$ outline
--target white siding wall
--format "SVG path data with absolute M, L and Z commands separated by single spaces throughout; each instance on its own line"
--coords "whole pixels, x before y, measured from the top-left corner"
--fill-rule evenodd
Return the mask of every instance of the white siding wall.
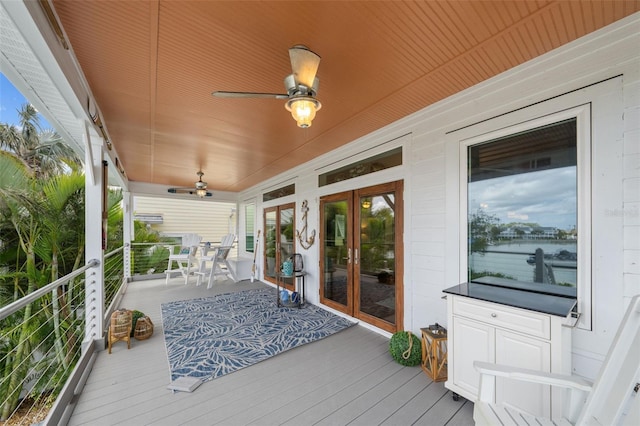
M 447 134 L 457 129 L 574 91 L 578 97 L 583 94 L 581 89 L 603 80 L 618 76 L 619 88 L 608 94 L 593 113 L 604 120 L 605 129 L 594 129 L 593 151 L 592 224 L 592 278 L 593 296 L 592 329 L 573 329 L 573 360 L 575 373 L 591 378 L 596 374 L 619 322 L 629 297 L 640 292 L 640 52 L 640 13 L 635 15 L 453 96 L 275 178 L 240 194 L 238 200 L 257 199 L 258 229 L 262 229 L 262 192 L 280 182 L 296 182 L 296 195 L 271 202 L 267 205 L 296 201 L 297 229 L 301 229 L 300 208 L 303 199 L 309 203 L 308 230 L 319 229 L 319 196 L 404 178 L 405 226 L 404 233 L 405 277 L 405 328 L 419 335 L 419 328 L 435 322 L 446 324 L 446 302 L 441 299 L 443 289 L 460 282 L 459 244 L 460 212 L 452 179 L 458 180 L 457 171 L 446 167 L 450 162 Z M 404 166 L 318 188 L 316 175 L 400 145 L 404 147 Z M 308 251 L 302 250 L 308 272 L 307 293 L 311 302 L 319 303 L 318 264 L 319 244 L 315 243 Z
M 136 196 L 134 200 L 134 214 L 152 214 L 159 213 L 163 215 L 163 224 L 151 224 L 152 229 L 168 235 L 174 235 L 188 233 L 196 233 L 203 237 L 202 242 L 219 242 L 222 237 L 230 233 L 237 234 L 236 227 L 237 214 L 235 203 L 201 201 L 197 199 L 191 200 L 148 197 Z

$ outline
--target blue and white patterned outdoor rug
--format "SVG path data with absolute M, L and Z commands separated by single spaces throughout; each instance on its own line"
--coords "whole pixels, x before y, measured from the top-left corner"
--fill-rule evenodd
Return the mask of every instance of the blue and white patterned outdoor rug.
M 275 289 L 255 289 L 209 297 L 165 303 L 161 306 L 163 328 L 172 381 L 182 377 L 195 377 L 205 381 L 236 371 L 298 346 L 318 340 L 348 328 L 356 323 L 307 303 L 302 309 L 277 307 Z

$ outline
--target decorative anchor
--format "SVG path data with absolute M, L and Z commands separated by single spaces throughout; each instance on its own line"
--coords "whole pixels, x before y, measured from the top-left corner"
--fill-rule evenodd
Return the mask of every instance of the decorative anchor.
M 303 214 L 302 216 L 303 226 L 301 231 L 296 230 L 296 236 L 299 241 L 301 246 L 306 250 L 310 248 L 314 243 L 316 231 L 312 229 L 311 235 L 307 237 L 307 216 L 309 209 L 307 199 L 302 202 L 301 210 Z

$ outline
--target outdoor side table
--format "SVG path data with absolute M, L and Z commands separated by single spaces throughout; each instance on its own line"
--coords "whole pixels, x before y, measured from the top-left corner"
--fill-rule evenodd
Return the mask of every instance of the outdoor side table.
M 276 271 L 277 305 L 279 307 L 283 306 L 286 307 L 296 307 L 300 308 L 306 303 L 305 298 L 305 280 L 306 272 L 302 271 L 298 272 L 295 272 L 291 275 L 285 275 L 280 272 L 282 271 Z M 282 302 L 280 298 L 280 291 L 285 287 L 281 287 L 280 282 L 280 278 L 293 278 L 295 291 L 297 291 L 299 295 L 299 299 L 297 302 L 293 302 L 290 300 L 287 302 Z

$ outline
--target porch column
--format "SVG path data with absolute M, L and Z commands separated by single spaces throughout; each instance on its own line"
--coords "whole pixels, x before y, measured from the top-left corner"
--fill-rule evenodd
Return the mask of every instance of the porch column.
M 135 237 L 134 234 L 134 224 L 132 194 L 128 191 L 123 191 L 123 248 L 124 246 L 123 255 L 123 268 L 124 278 L 129 281 L 132 277 L 131 264 L 131 244 Z
M 104 180 L 103 171 L 103 158 L 102 139 L 96 135 L 91 135 L 89 122 L 85 122 L 83 138 L 86 150 L 85 159 L 85 259 L 99 259 L 99 265 L 86 271 L 85 276 L 85 334 L 84 341 L 85 345 L 93 340 L 103 340 L 98 343 L 98 347 L 104 347 L 104 338 L 103 334 L 104 326 L 104 256 L 103 237 L 106 238 L 106 229 L 103 230 L 103 184 Z

